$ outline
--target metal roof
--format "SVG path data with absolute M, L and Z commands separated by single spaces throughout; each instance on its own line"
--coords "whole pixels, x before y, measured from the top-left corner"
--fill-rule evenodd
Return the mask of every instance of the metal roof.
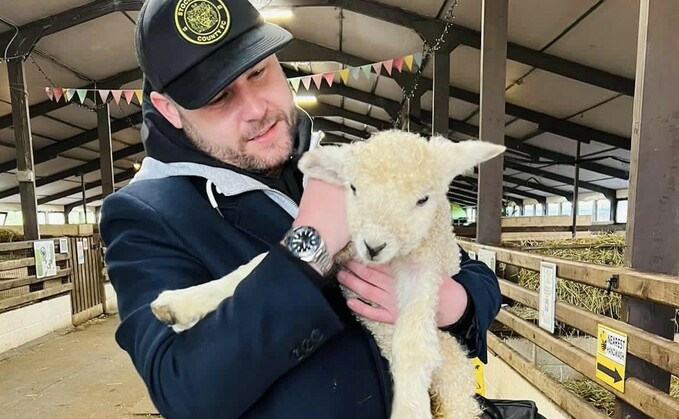
M 582 140 L 581 193 L 593 191 L 609 193 L 627 188 L 639 5 L 638 1 L 550 0 L 527 0 L 509 3 L 508 62 L 506 76 L 506 138 L 510 150 L 505 157 L 505 187 L 514 189 L 509 198 L 572 195 L 573 162 L 577 140 Z M 17 37 L 13 26 L 0 22 L 0 56 L 10 40 L 9 56 L 16 50 L 17 40 L 39 39 L 25 61 L 39 204 L 75 206 L 81 199 L 79 171 L 93 167 L 82 166 L 98 159 L 95 112 L 77 101 L 53 103 L 45 95 L 45 86 L 141 89 L 141 76 L 134 53 L 133 32 L 141 0 L 98 1 L 66 0 L 4 0 L 0 6 L 0 18 L 20 28 Z M 290 30 L 297 39 L 279 55 L 289 76 L 321 73 L 422 52 L 422 33 L 436 33 L 443 28 L 445 13 L 455 0 L 382 0 L 272 0 L 266 8 L 293 7 L 293 18 L 273 21 Z M 375 130 L 388 127 L 403 94 L 399 82 L 408 84 L 412 73 L 383 73 L 309 91 L 318 94 L 320 105 L 306 108 L 315 116 L 317 126 L 336 139 L 362 137 Z M 452 31 L 460 43 L 450 55 L 450 137 L 464 139 L 477 135 L 480 51 L 481 1 L 460 0 L 454 10 Z M 114 150 L 124 157 L 114 161 L 119 186 L 125 185 L 133 171 L 133 164 L 144 157 L 139 144 L 139 104 L 122 102 L 111 105 Z M 0 203 L 19 203 L 13 160 L 15 155 L 6 64 L 1 63 L 0 74 Z M 422 96 L 420 122 L 414 118 L 410 121 L 426 130 L 431 123 L 432 94 L 430 90 Z M 91 205 L 100 205 L 101 187 L 88 185 L 87 195 Z M 422 83 L 431 85 L 432 61 L 425 64 Z M 88 170 L 84 180 L 95 185 L 100 178 L 98 170 Z

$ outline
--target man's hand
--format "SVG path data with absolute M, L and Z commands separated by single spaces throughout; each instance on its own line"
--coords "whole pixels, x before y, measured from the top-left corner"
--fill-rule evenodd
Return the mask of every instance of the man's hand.
M 392 324 L 396 321 L 398 310 L 395 282 L 391 274 L 384 267 L 366 266 L 352 259 L 338 274 L 338 281 L 343 285 L 358 295 L 362 299 L 373 304 L 370 305 L 356 298 L 351 298 L 347 300 L 348 307 L 357 314 L 371 320 Z M 459 283 L 448 277 L 444 277 L 439 290 L 439 304 L 437 314 L 437 327 L 444 327 L 454 324 L 463 316 L 468 303 L 468 299 L 466 291 Z
M 350 239 L 345 208 L 345 188 L 310 177 L 302 196 L 297 217 L 293 223 L 293 227 L 300 226 L 312 226 L 317 230 L 325 242 L 331 257 L 344 248 Z

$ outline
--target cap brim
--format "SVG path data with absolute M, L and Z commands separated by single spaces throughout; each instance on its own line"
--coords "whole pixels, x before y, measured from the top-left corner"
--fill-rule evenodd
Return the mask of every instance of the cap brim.
M 292 35 L 287 31 L 275 25 L 265 23 L 249 30 L 216 51 L 194 67 L 166 86 L 165 91 L 172 99 L 185 109 L 197 109 L 207 104 L 220 92 L 244 72 L 265 58 L 279 50 L 293 40 Z

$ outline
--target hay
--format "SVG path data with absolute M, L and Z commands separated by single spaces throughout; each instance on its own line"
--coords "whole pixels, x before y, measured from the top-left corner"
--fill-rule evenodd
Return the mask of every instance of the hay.
M 522 250 L 554 257 L 603 265 L 622 266 L 624 253 L 625 240 L 624 236 L 613 234 L 566 240 L 536 241 L 525 241 L 520 244 Z M 616 293 L 607 294 L 606 290 L 602 290 L 591 286 L 564 280 L 559 280 L 557 286 L 557 299 L 595 313 L 619 319 L 621 296 Z M 539 291 L 539 273 L 525 269 L 520 269 L 518 276 L 520 285 L 535 291 Z M 539 247 L 532 251 L 531 247 Z M 569 247 L 574 244 L 578 247 Z M 585 244 L 589 247 L 581 247 Z

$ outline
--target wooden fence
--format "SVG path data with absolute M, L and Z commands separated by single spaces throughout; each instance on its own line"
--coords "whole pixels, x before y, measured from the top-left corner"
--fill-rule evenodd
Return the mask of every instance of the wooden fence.
M 53 242 L 55 251 L 53 255 L 54 259 L 52 263 L 48 262 L 37 267 L 34 246 L 35 241 L 27 241 L 4 243 L 0 243 L 0 313 L 22 307 L 44 299 L 53 297 L 70 292 L 73 287 L 71 280 L 72 267 L 70 263 L 70 253 L 60 253 L 60 237 L 37 242 Z M 52 259 L 51 254 L 38 257 Z M 43 271 L 44 265 L 50 265 L 47 271 Z M 50 274 L 53 269 L 54 274 Z
M 104 313 L 105 298 L 104 289 L 105 278 L 103 274 L 103 255 L 100 237 L 92 231 L 92 226 L 54 226 L 47 232 L 43 240 L 0 243 L 0 312 L 16 309 L 41 300 L 70 292 L 72 311 L 72 323 L 76 325 Z M 39 278 L 36 272 L 36 261 L 34 247 L 34 242 L 53 242 L 57 266 L 56 273 Z M 65 234 L 55 237 L 55 233 Z M 66 250 L 62 253 L 62 247 Z
M 561 280 L 573 281 L 649 301 L 679 307 L 679 277 L 641 272 L 629 268 L 598 265 L 527 253 L 500 247 L 485 246 L 459 239 L 459 245 L 468 252 L 489 252 L 495 262 L 540 272 L 542 262 L 553 263 L 556 267 L 556 276 Z M 679 400 L 634 377 L 620 377 L 624 385 L 624 391 L 615 388 L 597 377 L 597 360 L 594 355 L 577 347 L 534 323 L 523 319 L 502 308 L 496 319 L 500 323 L 551 354 L 584 376 L 600 385 L 620 399 L 652 418 L 679 418 Z M 674 375 L 679 377 L 679 343 L 645 331 L 622 321 L 587 311 L 567 303 L 557 301 L 554 306 L 554 314 L 556 319 L 597 338 L 600 325 L 627 334 L 626 351 Z M 489 331 L 488 344 L 490 350 L 538 388 L 557 405 L 576 418 L 606 417 L 594 409 L 583 399 L 561 386 L 559 382 L 547 376 L 493 333 Z M 541 305 L 538 292 L 532 291 L 499 277 L 501 291 L 504 296 L 523 305 L 539 310 Z

